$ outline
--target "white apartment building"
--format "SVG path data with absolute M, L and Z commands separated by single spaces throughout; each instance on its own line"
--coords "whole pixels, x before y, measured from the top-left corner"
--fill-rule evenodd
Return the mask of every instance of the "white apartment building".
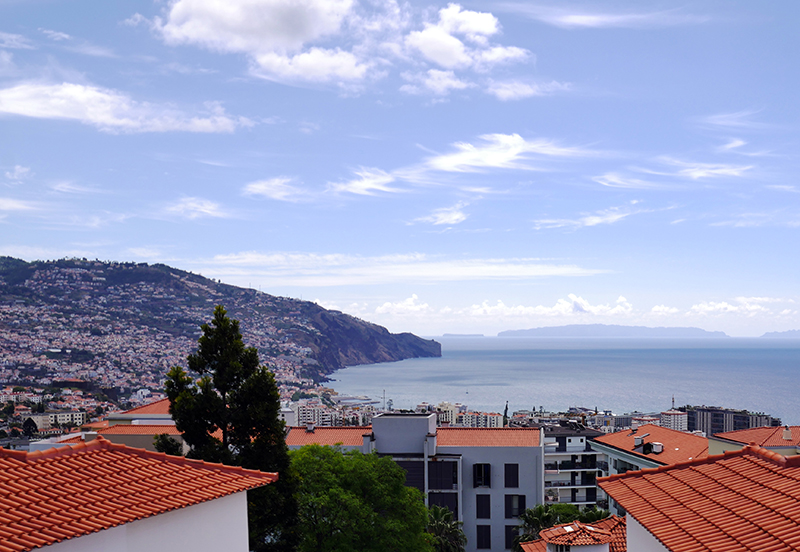
M 544 450 L 544 474 L 545 502 L 550 503 L 569 503 L 586 509 L 599 504 L 605 506 L 605 496 L 602 491 L 598 492 L 597 479 L 607 467 L 606 456 L 594 450 L 589 444 L 591 439 L 603 435 L 601 431 L 590 429 L 579 423 L 572 421 L 562 421 L 557 425 L 541 427 Z
M 679 431 L 688 431 L 688 413 L 684 411 L 680 411 L 672 409 L 668 411 L 661 412 L 660 417 L 660 426 Z

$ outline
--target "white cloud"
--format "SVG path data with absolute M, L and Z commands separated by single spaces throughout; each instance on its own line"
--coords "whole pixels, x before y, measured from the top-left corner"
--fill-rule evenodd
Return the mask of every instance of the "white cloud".
M 678 308 L 665 306 L 666 305 L 659 305 L 652 307 L 651 312 L 653 314 L 661 316 L 676 314 L 681 311 Z
M 742 110 L 742 111 L 727 113 L 721 113 L 705 117 L 699 120 L 701 124 L 716 127 L 720 127 L 730 129 L 736 129 L 749 130 L 766 128 L 770 125 L 753 121 L 752 117 L 760 112 L 760 110 Z
M 364 78 L 370 68 L 369 64 L 360 62 L 354 54 L 338 49 L 333 50 L 318 48 L 312 48 L 305 52 L 291 56 L 273 52 L 269 52 L 255 56 L 256 65 L 252 69 L 252 74 L 266 79 L 281 82 L 305 81 L 314 82 L 327 82 L 336 80 L 347 81 L 358 81 Z
M 506 305 L 503 301 L 499 300 L 493 305 L 486 301 L 479 305 L 473 305 L 461 313 L 471 316 L 506 317 L 551 317 L 624 316 L 633 314 L 633 306 L 621 295 L 614 304 L 593 305 L 581 297 L 570 293 L 566 299 L 560 299 L 552 306 L 525 306 L 521 305 L 511 306 Z
M 533 221 L 535 229 L 548 229 L 568 227 L 575 228 L 590 227 L 605 224 L 612 224 L 618 222 L 631 215 L 647 212 L 647 210 L 635 209 L 628 206 L 614 207 L 598 211 L 573 219 L 541 219 Z M 634 201 L 632 204 L 638 203 Z
M 29 211 L 37 209 L 36 205 L 30 202 L 18 200 L 17 199 L 0 197 L 0 211 Z
M 235 118 L 228 115 L 219 103 L 207 102 L 202 116 L 191 115 L 167 106 L 135 101 L 128 96 L 116 90 L 71 83 L 51 84 L 25 83 L 10 88 L 0 89 L 0 113 L 4 113 L 37 118 L 74 120 L 95 127 L 104 132 L 118 133 L 157 132 L 179 131 L 208 133 L 231 132 L 242 126 L 252 126 L 252 122 L 245 118 Z
M 530 57 L 530 52 L 522 48 L 510 46 L 490 46 L 487 38 L 499 32 L 499 24 L 496 17 L 489 13 L 477 12 L 462 9 L 460 5 L 452 3 L 439 11 L 439 21 L 435 24 L 427 23 L 423 30 L 410 32 L 405 38 L 404 42 L 407 49 L 420 55 L 425 59 L 446 69 L 462 69 L 471 67 L 480 71 L 486 71 L 499 64 L 524 60 Z M 473 47 L 467 46 L 456 34 L 473 43 Z
M 375 309 L 375 313 L 380 314 L 386 314 L 398 316 L 423 314 L 432 311 L 431 307 L 426 303 L 418 303 L 418 296 L 412 293 L 412 296 L 402 301 L 394 303 L 390 302 L 386 302 Z
M 768 298 L 753 298 L 739 297 L 735 299 L 735 303 L 731 303 L 724 301 L 717 302 L 713 301 L 702 302 L 694 305 L 689 309 L 689 314 L 705 316 L 727 314 L 740 314 L 751 317 L 760 314 L 771 314 L 770 310 L 762 305 L 763 302 L 773 302 Z
M 656 183 L 622 175 L 618 173 L 612 172 L 592 178 L 594 181 L 602 185 L 607 187 L 629 189 L 653 189 L 663 187 Z
M 416 219 L 418 221 L 431 223 L 435 225 L 453 225 L 458 224 L 466 220 L 468 215 L 462 211 L 467 204 L 463 202 L 460 202 L 453 206 L 434 210 L 430 215 Z
M 34 47 L 30 40 L 21 35 L 2 32 L 0 32 L 0 48 L 17 49 L 33 49 Z
M 796 186 L 790 185 L 767 185 L 766 188 L 778 191 L 788 192 L 795 193 L 800 193 Z
M 53 184 L 49 187 L 55 191 L 63 193 L 81 194 L 90 193 L 96 193 L 100 191 L 98 189 L 77 185 L 72 182 L 68 181 L 61 181 Z
M 31 176 L 30 168 L 19 165 L 15 165 L 12 171 L 5 171 L 5 177 L 10 180 L 15 181 L 20 181 L 27 178 Z
M 242 190 L 243 195 L 250 196 L 259 196 L 271 199 L 283 201 L 298 201 L 305 195 L 304 191 L 290 184 L 294 179 L 286 177 L 277 177 L 275 178 L 252 182 L 244 186 Z
M 355 3 L 351 0 L 242 0 L 235 2 L 221 2 L 214 0 L 178 0 L 171 3 L 165 19 L 157 18 L 154 23 L 168 44 L 194 44 L 213 50 L 225 52 L 239 52 L 255 54 L 276 51 L 296 51 L 308 42 L 337 33 Z
M 0 50 L 0 76 L 9 76 L 15 74 L 17 70 L 17 68 L 13 60 L 13 56 L 11 52 Z
M 416 74 L 404 73 L 400 76 L 407 80 L 418 84 L 408 84 L 400 87 L 400 91 L 411 94 L 420 94 L 431 93 L 438 96 L 444 96 L 449 94 L 453 90 L 461 90 L 475 86 L 474 84 L 460 79 L 456 77 L 453 71 L 443 71 L 435 69 L 431 69 L 424 73 Z
M 165 209 L 166 213 L 173 215 L 177 215 L 189 219 L 194 219 L 206 217 L 221 218 L 225 218 L 229 216 L 221 207 L 218 203 L 205 199 L 193 197 L 184 197 L 174 204 Z
M 379 169 L 362 167 L 354 172 L 358 178 L 346 182 L 334 183 L 328 183 L 328 190 L 337 193 L 343 192 L 361 195 L 375 195 L 379 192 L 394 193 L 400 192 L 402 190 L 387 185 L 395 181 L 395 177 L 388 173 Z
M 579 148 L 563 147 L 550 140 L 541 139 L 535 140 L 528 140 L 517 134 L 487 134 L 479 137 L 483 143 L 476 145 L 469 143 L 459 142 L 454 144 L 455 152 L 436 156 L 428 159 L 425 165 L 430 169 L 448 172 L 475 172 L 488 168 L 519 169 L 534 169 L 528 162 L 532 156 L 553 157 L 578 157 L 592 155 L 590 151 Z
M 573 9 L 561 8 L 551 8 L 531 3 L 512 3 L 502 5 L 508 10 L 524 14 L 536 20 L 555 26 L 568 29 L 593 28 L 625 28 L 638 29 L 704 23 L 710 19 L 706 16 L 700 16 L 680 13 L 676 10 L 640 13 L 621 13 L 577 12 Z
M 491 81 L 486 90 L 490 94 L 502 101 L 506 101 L 517 100 L 535 96 L 543 96 L 562 91 L 566 91 L 570 89 L 569 84 L 552 81 L 548 83 L 530 83 L 514 80 L 509 81 Z
M 545 277 L 586 276 L 606 272 L 598 269 L 589 269 L 573 265 L 546 264 L 536 259 L 465 259 L 461 260 L 432 258 L 422 254 L 392 255 L 369 257 L 336 254 L 322 255 L 306 253 L 271 253 L 245 252 L 234 254 L 217 256 L 198 267 L 203 271 L 215 273 L 225 277 L 227 281 L 260 281 L 263 285 L 318 286 L 335 286 L 368 285 L 417 282 L 421 283 L 489 280 L 510 281 L 536 279 Z
M 660 160 L 666 164 L 681 167 L 675 174 L 680 177 L 687 178 L 694 180 L 705 178 L 711 178 L 729 176 L 738 177 L 742 176 L 745 172 L 754 168 L 753 165 L 741 166 L 743 165 L 720 164 L 708 163 L 688 162 L 668 157 L 662 157 Z
M 62 32 L 39 28 L 39 31 L 46 35 L 50 39 L 54 41 L 70 40 L 72 37 L 68 34 Z

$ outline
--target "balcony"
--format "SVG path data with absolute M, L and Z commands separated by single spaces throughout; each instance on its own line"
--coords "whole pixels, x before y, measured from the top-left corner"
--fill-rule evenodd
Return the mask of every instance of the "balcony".
M 595 471 L 599 469 L 597 462 L 583 462 L 564 461 L 560 462 L 553 462 L 545 463 L 544 468 L 546 472 L 573 471 Z
M 581 480 L 579 479 L 574 482 L 570 481 L 544 481 L 544 488 L 573 488 L 596 487 L 596 480 Z

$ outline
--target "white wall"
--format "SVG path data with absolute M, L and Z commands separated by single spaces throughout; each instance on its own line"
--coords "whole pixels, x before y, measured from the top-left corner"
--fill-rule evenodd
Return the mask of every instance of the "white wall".
M 627 533 L 627 550 L 631 552 L 671 552 L 662 544 L 644 527 L 640 524 L 629 514 L 626 515 Z
M 185 550 L 196 552 L 249 552 L 248 537 L 246 491 L 229 496 L 154 516 L 48 546 L 41 549 L 50 552 L 175 552 Z

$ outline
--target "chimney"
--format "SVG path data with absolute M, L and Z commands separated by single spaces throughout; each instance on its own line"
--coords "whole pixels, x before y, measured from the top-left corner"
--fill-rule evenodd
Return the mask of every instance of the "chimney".
M 787 424 L 784 428 L 782 436 L 783 440 L 791 441 L 792 439 L 792 434 L 791 430 Z
M 306 432 L 309 433 L 314 433 L 315 429 L 315 425 L 312 423 L 307 423 L 306 428 Z

